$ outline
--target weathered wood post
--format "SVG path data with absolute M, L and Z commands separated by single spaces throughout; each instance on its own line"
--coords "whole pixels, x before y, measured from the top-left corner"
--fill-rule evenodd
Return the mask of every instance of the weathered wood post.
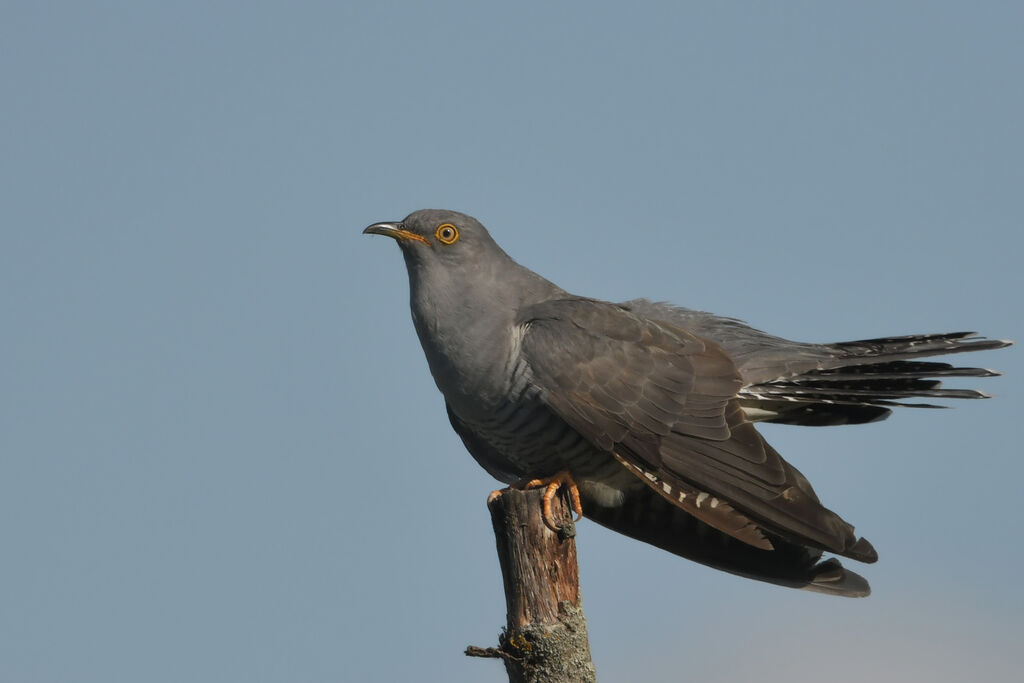
M 595 682 L 596 676 L 590 653 L 586 624 L 580 597 L 574 526 L 569 508 L 560 495 L 554 504 L 555 517 L 564 524 L 561 533 L 551 532 L 544 523 L 541 515 L 542 489 L 523 491 L 508 489 L 488 503 L 503 577 L 507 608 L 507 624 L 496 648 L 468 647 L 465 654 L 472 656 L 498 657 L 504 660 L 510 683 L 540 683 Z

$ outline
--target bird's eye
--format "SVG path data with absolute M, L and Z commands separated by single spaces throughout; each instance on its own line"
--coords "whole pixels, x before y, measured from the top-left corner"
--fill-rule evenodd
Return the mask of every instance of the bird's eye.
M 444 244 L 449 245 L 455 243 L 459 238 L 459 234 L 457 229 L 453 224 L 445 223 L 438 227 L 435 233 L 437 240 Z

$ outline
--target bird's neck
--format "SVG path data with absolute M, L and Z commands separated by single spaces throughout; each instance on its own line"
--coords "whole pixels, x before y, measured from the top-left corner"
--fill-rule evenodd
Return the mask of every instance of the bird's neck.
M 410 269 L 412 317 L 436 384 L 456 410 L 460 395 L 477 403 L 503 400 L 507 375 L 506 368 L 518 353 L 516 322 L 523 306 L 566 295 L 563 289 L 513 262 L 502 267 L 472 272 L 446 271 L 438 281 L 436 271 L 429 287 L 417 282 L 418 272 Z

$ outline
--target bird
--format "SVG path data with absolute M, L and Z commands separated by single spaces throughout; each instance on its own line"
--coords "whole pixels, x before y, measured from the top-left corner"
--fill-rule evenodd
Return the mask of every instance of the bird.
M 1013 343 L 968 332 L 911 335 L 824 344 L 795 342 L 757 330 L 740 320 L 643 298 L 617 303 L 572 294 L 513 260 L 475 217 L 454 211 L 424 208 L 399 221 L 373 223 L 362 232 L 394 238 L 401 250 L 409 276 L 411 318 L 452 427 L 474 459 L 499 482 L 518 488 L 544 487 L 543 521 L 552 530 L 560 527 L 550 508 L 554 496 L 565 490 L 575 513 L 612 530 L 712 568 L 767 583 L 845 597 L 862 597 L 871 593 L 867 579 L 843 566 L 836 556 L 873 564 L 878 553 L 849 523 L 823 505 L 807 479 L 762 438 L 757 423 L 821 426 L 870 423 L 887 418 L 896 406 L 941 407 L 907 400 L 989 398 L 981 390 L 941 388 L 944 377 L 991 377 L 998 372 L 921 359 L 941 355 L 997 349 Z

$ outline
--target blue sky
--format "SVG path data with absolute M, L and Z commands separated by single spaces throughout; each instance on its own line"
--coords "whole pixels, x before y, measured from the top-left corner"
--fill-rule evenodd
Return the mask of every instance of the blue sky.
M 0 679 L 6 681 L 502 681 L 500 664 L 463 657 L 465 645 L 492 645 L 505 618 L 501 583 L 484 500 L 495 483 L 470 459 L 449 427 L 409 320 L 405 270 L 394 244 L 359 234 L 365 225 L 429 206 L 461 210 L 479 217 L 511 255 L 571 291 L 617 301 L 642 295 L 742 318 L 775 334 L 813 342 L 964 328 L 1022 340 L 1021 269 L 1024 168 L 1021 7 L 1014 3 L 519 3 L 14 3 L 0 8 L 0 305 L 4 320 L 0 375 Z M 975 384 L 997 396 L 944 411 L 905 411 L 887 422 L 852 429 L 765 428 L 769 440 L 810 478 L 824 501 L 873 542 L 882 560 L 862 570 L 875 589 L 867 601 L 832 600 L 721 575 L 582 522 L 578 539 L 583 593 L 596 665 L 602 679 L 811 681 L 1011 679 L 1024 626 L 1019 530 L 1024 362 L 1012 348 L 968 359 L 1007 374 Z

